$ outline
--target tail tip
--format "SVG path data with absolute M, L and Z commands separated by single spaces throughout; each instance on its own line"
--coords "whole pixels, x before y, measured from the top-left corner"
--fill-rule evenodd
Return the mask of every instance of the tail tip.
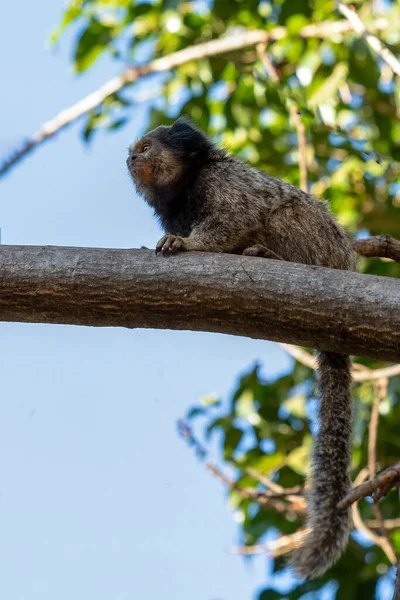
M 292 551 L 289 557 L 289 565 L 298 579 L 314 579 L 321 576 L 332 566 L 333 566 L 340 557 L 347 544 L 348 538 L 348 534 L 343 532 L 339 539 L 316 539 L 312 531 L 304 540 L 303 544 Z

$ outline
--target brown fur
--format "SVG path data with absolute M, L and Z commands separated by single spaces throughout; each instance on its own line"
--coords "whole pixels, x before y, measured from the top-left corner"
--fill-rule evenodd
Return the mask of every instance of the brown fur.
M 205 134 L 183 120 L 179 120 L 171 127 L 160 127 L 135 143 L 128 159 L 128 167 L 137 190 L 153 208 L 166 233 L 157 244 L 155 251 L 167 256 L 182 251 L 228 252 L 348 270 L 355 269 L 355 254 L 346 234 L 333 218 L 326 204 L 293 186 L 246 165 L 215 147 Z M 314 578 L 320 575 L 336 561 L 347 542 L 350 526 L 350 512 L 337 510 L 336 504 L 350 489 L 349 469 L 351 441 L 351 366 L 348 357 L 321 351 L 318 355 L 320 400 L 320 429 L 313 447 L 311 484 L 306 535 L 302 546 L 292 554 L 292 563 L 298 576 Z M 142 152 L 146 144 L 152 146 Z

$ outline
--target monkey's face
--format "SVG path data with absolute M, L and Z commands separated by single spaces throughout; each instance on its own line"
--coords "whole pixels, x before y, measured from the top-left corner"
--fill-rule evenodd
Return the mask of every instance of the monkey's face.
M 158 190 L 176 185 L 183 173 L 183 163 L 167 144 L 167 138 L 170 127 L 160 127 L 136 141 L 130 148 L 127 163 L 128 169 L 138 191 L 144 193 L 147 191 Z

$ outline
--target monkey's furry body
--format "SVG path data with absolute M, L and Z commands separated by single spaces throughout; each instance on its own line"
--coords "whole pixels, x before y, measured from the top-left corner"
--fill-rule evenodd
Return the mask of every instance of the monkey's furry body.
M 224 252 L 274 258 L 288 261 L 349 270 L 355 270 L 355 254 L 345 233 L 335 221 L 325 204 L 293 186 L 248 166 L 214 146 L 205 134 L 181 118 L 171 127 L 159 127 L 136 142 L 131 148 L 127 163 L 137 190 L 153 208 L 165 232 L 155 250 L 167 256 L 182 251 Z M 291 561 L 297 574 L 302 577 L 318 577 L 335 562 L 347 543 L 350 527 L 350 511 L 338 511 L 336 505 L 350 489 L 349 469 L 351 442 L 351 363 L 348 357 L 329 352 L 318 352 L 320 402 L 319 413 L 319 430 L 313 447 L 311 485 L 308 497 L 308 514 L 304 543 L 292 553 Z

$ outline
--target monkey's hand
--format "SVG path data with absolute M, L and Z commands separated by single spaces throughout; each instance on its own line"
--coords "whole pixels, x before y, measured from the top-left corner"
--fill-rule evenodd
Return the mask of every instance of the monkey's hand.
M 161 253 L 162 255 L 167 256 L 173 255 L 183 251 L 187 251 L 191 249 L 190 246 L 189 239 L 177 236 L 170 234 L 166 234 L 159 240 L 156 246 L 155 252 L 157 254 Z
M 185 251 L 216 252 L 232 252 L 235 248 L 237 235 L 227 236 L 226 231 L 219 223 L 211 219 L 211 223 L 206 219 L 193 229 L 188 237 L 182 237 L 169 234 L 165 234 L 159 241 L 156 246 L 156 254 L 160 253 L 165 256 L 173 255 Z

